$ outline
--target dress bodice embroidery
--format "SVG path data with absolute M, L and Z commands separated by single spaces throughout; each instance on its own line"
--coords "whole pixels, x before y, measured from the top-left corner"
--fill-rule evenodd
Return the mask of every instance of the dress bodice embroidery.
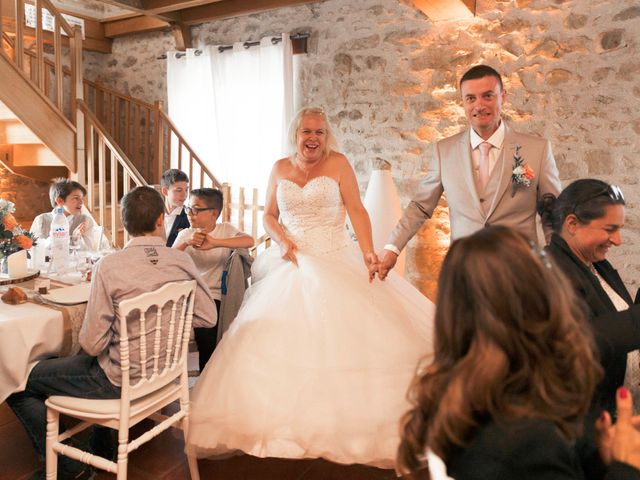
M 320 176 L 312 179 L 302 187 L 287 179 L 281 179 L 278 184 L 276 195 L 278 207 L 280 212 L 280 221 L 289 237 L 295 242 L 299 249 L 312 253 L 327 253 L 344 247 L 349 244 L 350 240 L 345 227 L 345 209 L 341 196 L 338 183 L 332 178 L 327 176 Z

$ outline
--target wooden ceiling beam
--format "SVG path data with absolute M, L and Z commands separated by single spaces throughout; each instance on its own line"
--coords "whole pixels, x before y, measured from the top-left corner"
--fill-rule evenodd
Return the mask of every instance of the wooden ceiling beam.
M 103 22 L 105 36 L 109 38 L 113 38 L 132 34 L 141 33 L 164 29 L 167 29 L 171 26 L 169 22 L 154 17 L 144 16 L 139 16 L 120 20 Z
M 228 18 L 257 13 L 275 9 L 317 2 L 319 0 L 254 0 L 250 2 L 245 0 L 223 0 L 208 4 L 181 10 L 182 22 L 191 25 L 201 23 L 205 21 L 219 19 Z
M 145 6 L 143 0 L 100 0 L 104 3 L 129 10 L 140 11 L 144 10 Z
M 149 14 L 159 14 L 181 10 L 209 4 L 220 1 L 222 0 L 144 0 L 145 11 Z
M 180 51 L 184 51 L 188 48 L 192 48 L 193 44 L 192 43 L 191 29 L 189 26 L 182 24 L 172 24 L 171 27 L 174 37 L 176 46 L 176 50 Z
M 176 11 L 171 11 L 156 13 L 148 12 L 142 0 L 101 0 L 105 3 L 119 7 L 134 12 L 139 15 L 149 15 L 167 22 L 175 22 L 180 21 L 180 13 Z M 110 20 L 106 20 L 106 22 L 110 22 Z
M 476 0 L 412 0 L 412 3 L 428 17 L 431 21 L 440 21 L 461 19 L 474 17 L 476 13 Z
M 112 53 L 112 40 L 105 37 L 102 25 L 98 22 L 85 19 L 85 38 L 83 41 L 83 50 L 104 53 Z M 2 28 L 4 32 L 12 32 L 11 35 L 16 31 L 15 26 L 15 19 L 10 17 L 2 17 Z M 24 40 L 31 41 L 35 41 L 35 29 L 23 26 Z M 44 31 L 43 36 L 45 44 L 49 44 L 53 45 L 53 32 Z M 70 42 L 66 36 L 62 36 L 62 45 L 67 48 Z

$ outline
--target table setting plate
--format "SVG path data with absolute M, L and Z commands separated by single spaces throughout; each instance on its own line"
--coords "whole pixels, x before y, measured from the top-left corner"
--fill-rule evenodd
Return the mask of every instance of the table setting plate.
M 53 289 L 48 292 L 50 293 L 41 295 L 43 299 L 49 302 L 64 305 L 73 305 L 88 302 L 91 284 L 89 283 L 84 283 L 67 287 Z
M 0 285 L 8 285 L 12 284 L 19 283 L 33 279 L 40 275 L 40 269 L 28 269 L 25 275 L 15 276 L 9 276 L 8 274 L 4 274 L 0 273 Z

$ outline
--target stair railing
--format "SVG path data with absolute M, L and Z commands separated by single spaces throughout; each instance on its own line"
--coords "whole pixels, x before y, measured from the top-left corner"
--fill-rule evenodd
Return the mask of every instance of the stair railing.
M 45 98 L 53 104 L 60 114 L 76 126 L 76 99 L 82 97 L 82 90 L 77 88 L 82 84 L 81 60 L 82 56 L 82 34 L 79 26 L 71 27 L 49 0 L 35 0 L 35 27 L 26 27 L 25 22 L 25 5 L 33 4 L 24 0 L 15 0 L 8 9 L 6 1 L 1 15 L 7 24 L 3 25 L 0 52 L 10 59 Z M 53 32 L 45 31 L 43 8 L 53 17 Z M 68 73 L 65 79 L 65 69 Z M 68 48 L 66 54 L 64 48 Z M 45 54 L 45 44 L 47 49 Z
M 98 209 L 98 223 L 111 232 L 111 241 L 114 246 L 122 246 L 128 239 L 128 233 L 123 230 L 119 213 L 119 199 L 136 186 L 148 185 L 146 181 L 102 123 L 83 100 L 78 100 L 77 107 L 85 117 L 84 128 L 84 141 L 86 146 L 87 202 L 90 209 Z M 123 232 L 123 243 L 120 242 L 120 232 Z M 96 182 L 97 184 L 97 199 L 96 196 Z
M 25 4 L 32 4 L 24 0 L 14 0 L 12 12 L 8 12 L 5 4 L 0 0 L 0 17 L 5 17 L 6 23 L 0 22 L 0 53 L 11 60 L 45 99 L 55 106 L 58 112 L 75 126 L 77 131 L 76 162 L 78 179 L 88 186 L 88 204 L 93 208 L 98 208 L 99 224 L 111 227 L 113 244 L 117 246 L 120 219 L 117 213 L 117 200 L 134 185 L 146 185 L 145 179 L 157 184 L 163 171 L 172 164 L 189 173 L 191 188 L 211 187 L 225 188 L 226 199 L 221 218 L 231 221 L 232 211 L 237 211 L 237 224 L 243 228 L 245 209 L 251 209 L 251 230 L 260 245 L 268 241 L 266 234 L 257 239 L 257 216 L 265 207 L 257 204 L 257 191 L 253 190 L 253 203 L 245 204 L 244 190 L 240 189 L 238 202 L 232 201 L 230 188 L 216 178 L 163 110 L 162 101 L 151 104 L 82 78 L 82 36 L 80 27 L 71 28 L 50 0 L 35 0 L 35 28 L 25 26 Z M 44 31 L 43 8 L 54 17 L 53 32 Z M 95 188 L 96 172 L 98 181 L 97 204 Z M 110 179 L 106 179 L 108 163 Z M 105 189 L 108 181 L 111 188 Z

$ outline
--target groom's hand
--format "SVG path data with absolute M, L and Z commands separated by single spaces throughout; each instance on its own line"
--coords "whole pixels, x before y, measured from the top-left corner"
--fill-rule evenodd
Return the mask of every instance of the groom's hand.
M 380 280 L 384 280 L 387 276 L 389 272 L 395 265 L 397 261 L 398 255 L 390 250 L 385 249 L 379 256 L 380 259 L 378 267 L 378 274 Z

